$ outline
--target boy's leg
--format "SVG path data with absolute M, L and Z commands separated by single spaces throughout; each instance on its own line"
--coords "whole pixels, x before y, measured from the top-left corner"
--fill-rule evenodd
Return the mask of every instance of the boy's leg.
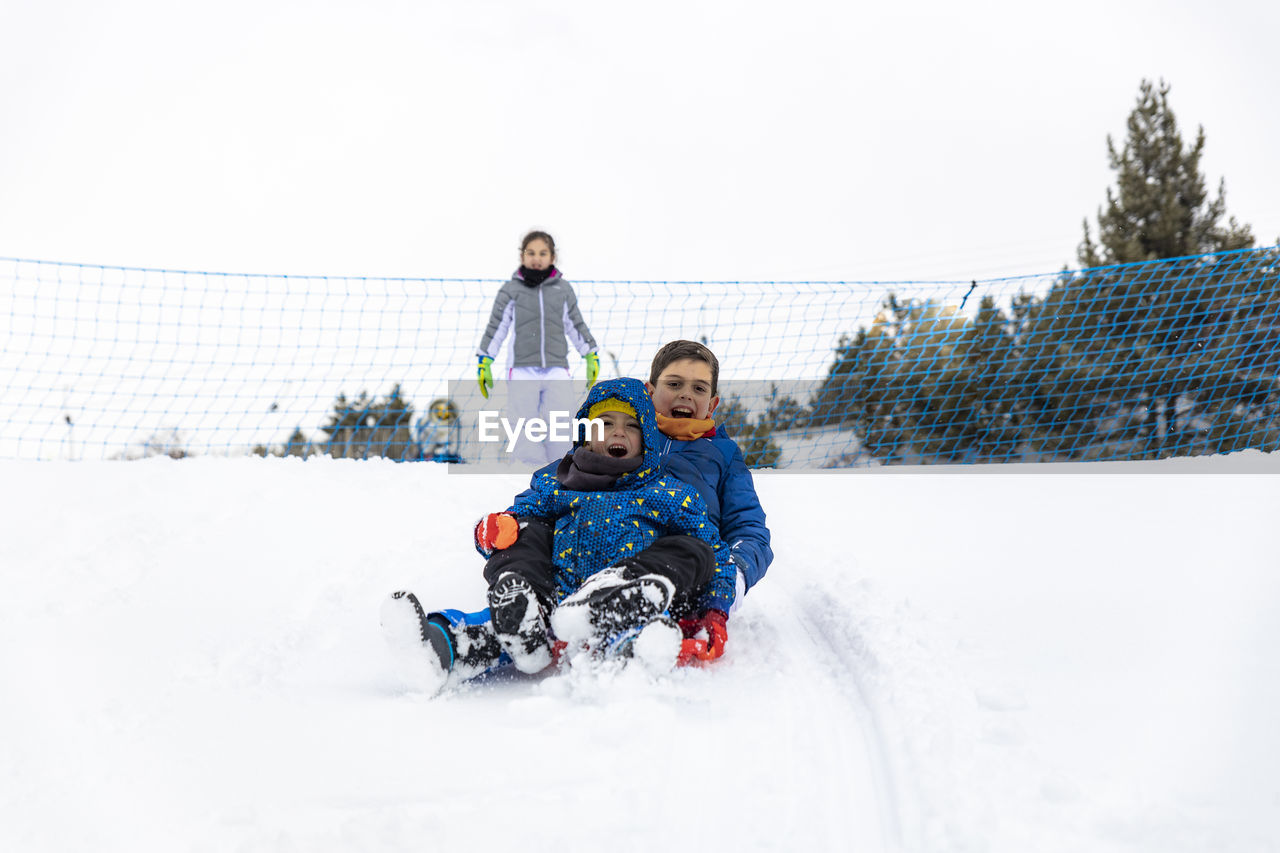
M 687 601 L 712 578 L 715 566 L 714 552 L 706 542 L 687 535 L 675 535 L 661 538 L 645 550 L 593 575 L 552 613 L 551 621 L 557 637 L 573 646 L 606 643 L 626 632 L 639 628 L 673 608 L 687 608 Z
M 458 680 L 469 680 L 497 666 L 502 662 L 502 649 L 491 624 L 488 608 L 480 611 L 469 613 L 451 609 L 433 612 L 427 615 L 427 622 L 444 628 L 451 643 L 452 658 L 450 668 Z
M 490 586 L 488 595 L 493 629 L 500 644 L 519 670 L 528 673 L 540 671 L 550 664 L 552 659 L 550 639 L 547 627 L 547 613 L 554 598 L 554 566 L 551 560 L 553 531 L 549 524 L 536 519 L 518 519 L 520 527 L 516 542 L 511 547 L 495 553 L 486 564 L 483 575 Z
M 496 666 L 500 661 L 502 649 L 488 621 L 487 611 L 477 614 L 465 614 L 458 611 L 427 613 L 413 592 L 400 591 L 391 594 L 383 603 L 380 620 L 399 672 L 407 683 L 429 694 L 435 694 L 450 681 L 467 680 Z
M 634 577 L 644 574 L 655 574 L 666 578 L 672 582 L 674 589 L 673 599 L 676 606 L 684 605 L 706 585 L 711 581 L 715 570 L 715 553 L 707 542 L 689 535 L 670 535 L 658 539 L 649 547 L 639 553 L 620 562 L 626 576 Z

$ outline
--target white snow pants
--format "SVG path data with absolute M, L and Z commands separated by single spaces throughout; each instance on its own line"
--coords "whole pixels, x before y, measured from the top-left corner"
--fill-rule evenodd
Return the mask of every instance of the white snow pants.
M 508 372 L 509 386 L 506 418 L 513 424 L 520 418 L 537 418 L 549 423 L 553 412 L 567 413 L 568 419 L 574 417 L 585 396 L 585 388 L 580 388 L 571 381 L 569 371 L 565 368 L 512 367 Z M 572 441 L 557 442 L 548 440 L 530 441 L 522 430 L 512 451 L 513 460 L 536 469 L 563 457 L 572 447 Z

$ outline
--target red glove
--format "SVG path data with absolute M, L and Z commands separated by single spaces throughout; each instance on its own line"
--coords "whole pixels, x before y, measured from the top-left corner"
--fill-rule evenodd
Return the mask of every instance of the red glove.
M 516 540 L 518 532 L 518 524 L 514 516 L 506 512 L 489 514 L 481 518 L 475 527 L 474 534 L 477 550 L 485 557 L 491 556 L 495 550 L 502 550 L 512 545 Z
M 685 636 L 677 663 L 682 666 L 690 665 L 695 662 L 711 662 L 723 655 L 727 637 L 727 614 L 717 609 L 709 609 L 699 617 L 681 620 L 680 625 Z

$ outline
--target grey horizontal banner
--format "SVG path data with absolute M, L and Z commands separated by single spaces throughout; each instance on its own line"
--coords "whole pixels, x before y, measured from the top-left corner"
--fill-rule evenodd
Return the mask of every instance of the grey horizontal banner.
M 527 473 L 560 458 L 572 449 L 574 438 L 583 436 L 584 424 L 576 418 L 588 392 L 583 379 L 542 382 L 496 381 L 487 398 L 481 394 L 477 381 L 450 381 L 448 399 L 435 402 L 418 430 L 423 458 L 452 463 L 450 473 L 462 474 Z M 837 428 L 808 429 L 803 417 L 816 384 L 813 380 L 735 380 L 720 383 L 718 404 L 712 415 L 717 427 L 737 440 L 750 468 L 829 469 L 871 464 L 870 458 L 861 453 L 853 430 Z
M 1127 446 L 1102 439 L 1089 446 L 1087 456 L 1046 453 L 1010 443 L 999 458 L 963 458 L 931 452 L 931 447 L 900 443 L 892 454 L 874 453 L 865 444 L 867 417 L 860 401 L 819 380 L 767 379 L 721 381 L 718 404 L 712 416 L 717 427 L 735 440 L 749 468 L 809 472 L 856 474 L 871 470 L 906 473 L 1021 475 L 1034 473 L 1084 475 L 1225 473 L 1220 466 L 1182 464 L 1194 458 L 1189 454 L 1159 466 L 1126 460 Z M 486 399 L 475 381 L 451 381 L 448 398 L 434 401 L 416 428 L 421 458 L 449 464 L 450 474 L 528 474 L 564 456 L 584 426 L 575 419 L 588 391 L 583 380 L 543 382 L 497 381 Z M 1277 473 L 1269 454 L 1233 454 L 1229 474 Z M 881 440 L 891 419 L 880 413 L 872 436 Z

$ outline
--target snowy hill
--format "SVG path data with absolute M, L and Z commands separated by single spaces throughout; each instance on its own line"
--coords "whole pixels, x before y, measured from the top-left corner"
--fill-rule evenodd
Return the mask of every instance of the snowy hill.
M 0 521 L 0 685 L 0 849 L 16 851 L 645 850 L 1247 851 L 1280 849 L 1275 815 L 1280 809 L 1280 556 L 1280 459 L 1249 453 L 1221 459 L 1152 463 L 757 474 L 778 560 L 732 619 L 726 659 L 654 681 L 638 671 L 492 680 L 432 699 L 405 692 L 393 675 L 376 619 L 384 594 L 411 587 L 431 606 L 479 607 L 485 590 L 468 534 L 476 516 L 506 505 L 522 478 L 447 473 L 442 466 L 380 462 L 198 459 L 128 463 L 0 463 L 8 497 Z

